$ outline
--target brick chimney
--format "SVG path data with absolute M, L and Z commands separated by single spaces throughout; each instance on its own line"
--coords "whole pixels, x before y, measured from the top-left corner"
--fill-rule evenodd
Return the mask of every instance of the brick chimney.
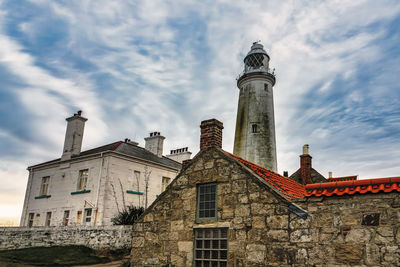
M 201 127 L 200 146 L 200 151 L 206 150 L 207 149 L 211 147 L 215 147 L 222 148 L 222 135 L 223 123 L 215 119 L 209 119 L 211 120 L 206 120 L 201 122 L 200 129 Z
M 160 135 L 160 132 L 152 132 L 149 137 L 144 138 L 145 140 L 145 149 L 151 152 L 159 157 L 162 157 L 163 151 L 163 142 L 165 138 L 165 137 Z
M 72 116 L 66 119 L 67 123 L 67 127 L 66 132 L 62 157 L 61 156 L 61 160 L 69 160 L 72 156 L 79 155 L 81 151 L 85 123 L 87 119 L 81 116 L 82 112 L 83 111 L 79 111 Z
M 311 174 L 312 162 L 312 158 L 309 154 L 309 145 L 307 144 L 306 143 L 303 147 L 303 153 L 304 154 L 300 155 L 300 168 L 301 180 L 304 185 L 306 184 L 310 184 L 311 182 Z

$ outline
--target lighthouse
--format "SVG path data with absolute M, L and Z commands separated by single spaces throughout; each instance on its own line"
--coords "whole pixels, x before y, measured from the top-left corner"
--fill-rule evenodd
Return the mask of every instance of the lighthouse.
M 237 86 L 240 91 L 239 96 L 236 125 L 234 145 L 233 153 L 236 155 L 256 164 L 276 172 L 277 168 L 276 146 L 273 97 L 273 87 L 275 83 L 275 76 L 269 68 L 269 62 L 270 58 L 264 49 L 262 44 L 255 42 L 244 59 L 244 70 L 237 80 Z

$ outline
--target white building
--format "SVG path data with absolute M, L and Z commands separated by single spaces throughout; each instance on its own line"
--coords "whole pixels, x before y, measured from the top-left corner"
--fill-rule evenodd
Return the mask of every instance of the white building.
M 85 151 L 81 151 L 84 126 L 87 119 L 82 117 L 80 112 L 67 119 L 67 127 L 63 153 L 61 158 L 28 167 L 29 175 L 20 226 L 110 225 L 112 217 L 129 205 L 148 207 L 176 176 L 181 169 L 181 162 L 162 156 L 164 137 L 158 132 L 151 133 L 149 137 L 145 138 L 145 148 L 138 146 L 138 144 L 127 139 Z M 175 150 L 173 155 L 168 155 L 181 160 L 187 159 L 191 156 L 186 149 L 181 149 L 185 156 L 179 158 Z

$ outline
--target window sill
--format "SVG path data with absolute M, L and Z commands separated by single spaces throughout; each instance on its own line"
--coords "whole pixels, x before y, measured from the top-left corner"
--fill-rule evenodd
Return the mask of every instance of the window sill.
M 90 190 L 81 190 L 79 191 L 71 192 L 71 195 L 80 194 L 86 193 L 90 193 L 92 191 Z
M 144 193 L 143 192 L 139 192 L 130 190 L 127 190 L 126 193 L 132 194 L 143 195 Z
M 38 199 L 49 198 L 52 196 L 50 195 L 39 195 L 41 196 L 36 196 L 35 199 Z

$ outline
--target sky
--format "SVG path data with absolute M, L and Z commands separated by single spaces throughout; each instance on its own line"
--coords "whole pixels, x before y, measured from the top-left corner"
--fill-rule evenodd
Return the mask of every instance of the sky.
M 27 166 L 61 157 L 66 127 L 65 119 L 80 109 L 88 120 L 85 127 L 83 150 L 127 138 L 137 141 L 142 147 L 149 132 L 158 131 L 165 137 L 164 155 L 170 150 L 188 146 L 194 156 L 199 150 L 199 125 L 202 120 L 216 118 L 224 123 L 223 149 L 232 153 L 239 91 L 236 86 L 236 78 L 243 69 L 243 60 L 253 42 L 260 40 L 270 57 L 270 67 L 275 68 L 276 80 L 274 96 L 278 167 L 280 173 L 286 170 L 291 174 L 299 168 L 299 158 L 303 144 L 309 144 L 314 168 L 326 177 L 331 170 L 334 176 L 359 175 L 359 179 L 400 176 L 400 4 L 399 0 L 365 1 L 361 0 L 337 1 L 280 1 L 230 1 L 150 0 L 145 1 L 67 0 L 0 0 L 0 225 L 19 223 L 28 176 Z

